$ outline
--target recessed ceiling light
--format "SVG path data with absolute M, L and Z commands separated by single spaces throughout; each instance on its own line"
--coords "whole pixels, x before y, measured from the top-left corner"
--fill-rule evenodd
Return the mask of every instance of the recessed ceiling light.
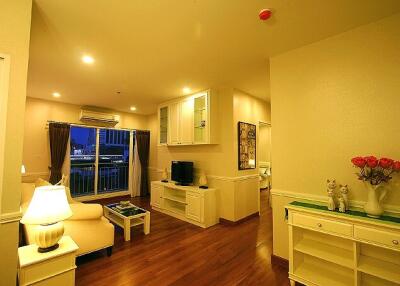
M 62 95 L 61 94 L 57 92 L 53 92 L 52 95 L 53 97 L 58 98 Z
M 131 111 L 136 111 L 136 107 L 132 106 L 130 108 Z
M 84 55 L 82 58 L 82 61 L 87 64 L 91 64 L 94 63 L 94 58 L 88 55 Z
M 191 93 L 191 89 L 188 87 L 184 87 L 182 90 L 184 94 L 188 94 Z

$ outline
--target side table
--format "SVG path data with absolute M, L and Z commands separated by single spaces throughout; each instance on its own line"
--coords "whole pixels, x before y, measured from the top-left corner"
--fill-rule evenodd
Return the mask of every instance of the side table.
M 19 265 L 18 274 L 20 286 L 30 285 L 41 286 L 57 286 L 61 285 L 66 286 L 71 286 L 75 285 L 75 264 L 76 252 L 78 248 L 77 244 L 68 236 L 63 236 L 59 242 L 59 247 L 52 251 L 44 253 L 39 253 L 37 250 L 38 246 L 34 244 L 18 248 Z

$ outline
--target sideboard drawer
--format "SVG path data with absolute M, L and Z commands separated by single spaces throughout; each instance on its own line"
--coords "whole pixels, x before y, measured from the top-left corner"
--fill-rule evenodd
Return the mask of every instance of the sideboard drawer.
M 400 234 L 392 232 L 374 229 L 365 227 L 359 226 L 356 225 L 354 231 L 354 235 L 356 239 L 372 242 L 379 244 L 399 250 L 400 250 Z
M 353 236 L 353 225 L 345 223 L 335 221 L 331 220 L 323 219 L 312 216 L 295 213 L 293 215 L 293 224 L 298 226 L 302 226 L 315 229 L 316 230 L 324 231 L 347 236 Z

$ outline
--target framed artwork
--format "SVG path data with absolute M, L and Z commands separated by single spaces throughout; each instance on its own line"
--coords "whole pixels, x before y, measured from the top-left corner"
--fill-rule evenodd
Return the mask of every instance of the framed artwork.
M 248 123 L 242 122 L 238 122 L 238 170 L 255 169 L 256 167 L 256 125 Z

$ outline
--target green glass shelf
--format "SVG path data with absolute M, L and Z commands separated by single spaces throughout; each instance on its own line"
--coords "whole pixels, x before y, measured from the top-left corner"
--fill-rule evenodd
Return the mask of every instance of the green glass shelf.
M 337 211 L 339 210 L 332 211 L 328 210 L 327 206 L 323 205 L 320 205 L 312 203 L 296 201 L 294 201 L 289 204 L 289 205 L 301 207 L 306 208 L 323 211 L 324 212 L 333 213 L 337 215 L 347 216 L 351 216 L 355 217 L 362 218 L 379 222 L 385 222 L 389 223 L 400 224 L 400 217 L 391 216 L 387 215 L 383 215 L 378 218 L 376 218 L 368 217 L 366 213 L 362 211 L 356 210 L 349 210 L 344 213 Z

